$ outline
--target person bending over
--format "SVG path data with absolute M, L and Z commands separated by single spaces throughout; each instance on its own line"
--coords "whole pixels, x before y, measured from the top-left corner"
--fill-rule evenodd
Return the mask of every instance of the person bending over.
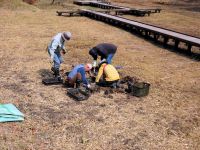
M 59 79 L 60 81 L 61 79 L 59 70 L 60 68 L 60 66 L 63 61 L 63 59 L 61 55 L 61 51 L 64 55 L 66 52 L 66 50 L 64 46 L 65 41 L 69 41 L 71 37 L 71 33 L 69 32 L 62 32 L 64 33 L 59 33 L 53 37 L 50 43 L 47 48 L 48 52 L 50 56 L 50 61 L 53 65 L 51 69 L 54 73 L 55 77 Z
M 88 64 L 84 65 L 85 64 L 80 64 L 76 66 L 75 66 L 69 74 L 68 73 L 67 80 L 67 84 L 73 87 L 74 87 L 75 82 L 76 83 L 80 83 L 81 81 L 84 85 L 85 86 L 88 88 L 92 87 L 91 86 L 87 80 L 86 77 L 86 72 L 89 72 L 92 68 L 92 64 Z
M 99 44 L 91 49 L 90 48 L 89 54 L 93 57 L 94 61 L 93 62 L 93 67 L 97 67 L 97 59 L 99 55 L 101 58 L 101 60 L 106 59 L 106 60 L 108 64 L 111 64 L 112 60 L 112 59 L 117 50 L 117 46 L 113 45 L 115 44 L 107 43 L 103 43 Z

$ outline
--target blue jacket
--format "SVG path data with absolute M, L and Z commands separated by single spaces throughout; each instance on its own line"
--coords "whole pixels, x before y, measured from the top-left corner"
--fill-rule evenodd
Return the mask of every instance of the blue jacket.
M 82 78 L 82 82 L 87 85 L 88 83 L 87 79 L 86 78 L 86 73 L 84 67 L 84 65 L 82 64 L 78 64 L 80 65 L 75 66 L 71 72 L 69 73 L 68 77 L 71 78 L 72 78 L 78 74 L 76 73 L 80 73 Z

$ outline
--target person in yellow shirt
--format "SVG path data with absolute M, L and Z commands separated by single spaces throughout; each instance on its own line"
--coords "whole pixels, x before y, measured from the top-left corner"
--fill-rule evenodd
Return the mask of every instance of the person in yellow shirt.
M 119 74 L 115 67 L 112 65 L 107 63 L 106 60 L 102 60 L 100 64 L 99 65 L 99 69 L 98 74 L 95 81 L 97 85 L 101 86 L 105 86 L 112 87 L 116 88 L 118 82 L 120 78 Z

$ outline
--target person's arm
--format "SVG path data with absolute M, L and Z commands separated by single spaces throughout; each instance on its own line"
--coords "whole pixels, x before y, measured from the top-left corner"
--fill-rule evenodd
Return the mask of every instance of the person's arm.
M 95 47 L 91 48 L 93 49 L 90 49 L 89 53 L 93 58 L 93 62 L 92 66 L 95 68 L 97 65 L 97 60 L 98 56 L 97 51 Z
M 93 47 L 89 52 L 89 54 L 94 58 L 92 59 L 97 60 L 97 53 L 95 49 Z
M 92 56 L 95 62 L 96 60 L 97 62 L 97 55 L 92 55 Z
M 98 74 L 96 78 L 96 81 L 94 82 L 98 83 L 103 73 L 103 69 L 104 67 L 103 66 L 105 65 L 101 65 L 101 67 L 99 69 Z
M 62 42 L 61 40 L 60 45 L 61 43 L 61 48 L 62 54 L 66 54 L 67 51 L 64 45 L 64 41 Z
M 64 43 L 61 48 L 62 48 L 62 52 L 65 54 L 66 53 L 66 49 L 64 45 Z
M 61 47 L 63 51 L 65 48 L 64 43 Z
M 88 85 L 88 81 L 87 81 L 85 72 L 84 67 L 80 67 L 82 68 L 79 68 L 77 72 L 79 72 L 81 75 L 83 84 L 84 84 Z

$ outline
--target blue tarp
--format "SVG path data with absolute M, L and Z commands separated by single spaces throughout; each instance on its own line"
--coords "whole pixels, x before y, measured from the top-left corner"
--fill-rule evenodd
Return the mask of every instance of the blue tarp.
M 19 121 L 23 121 L 24 119 L 24 114 L 19 111 L 13 104 L 0 104 L 0 122 L 4 122 Z

